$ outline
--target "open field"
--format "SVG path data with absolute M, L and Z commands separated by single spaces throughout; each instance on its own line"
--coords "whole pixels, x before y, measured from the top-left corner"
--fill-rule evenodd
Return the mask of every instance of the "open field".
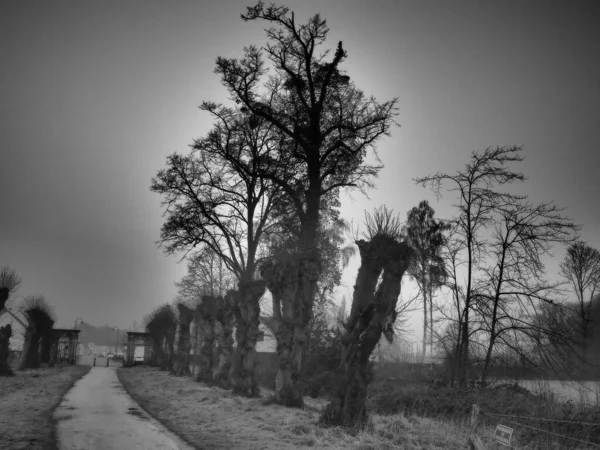
M 568 401 L 590 405 L 600 405 L 600 381 L 581 381 L 583 382 L 573 381 L 549 380 L 539 379 L 541 380 L 515 380 L 516 383 L 534 393 L 538 393 L 542 394 L 551 393 L 560 401 Z
M 59 403 L 66 392 L 72 387 L 74 383 L 89 371 L 91 367 L 73 366 L 44 368 L 34 370 L 16 371 L 14 377 L 0 377 L 0 449 L 5 450 L 38 449 L 51 450 L 56 448 L 55 435 L 55 425 L 52 418 L 52 413 Z
M 319 448 L 335 450 L 401 449 L 464 449 L 467 436 L 465 427 L 459 427 L 448 421 L 411 416 L 407 417 L 401 414 L 385 416 L 374 415 L 371 429 L 353 436 L 340 428 L 322 428 L 315 425 L 319 415 L 326 402 L 320 399 L 306 398 L 307 408 L 303 410 L 291 409 L 264 402 L 271 392 L 263 389 L 263 399 L 247 399 L 234 396 L 228 391 L 198 383 L 187 377 L 175 377 L 155 368 L 138 367 L 117 369 L 119 378 L 130 395 L 148 412 L 189 443 L 199 449 L 261 449 L 265 450 Z

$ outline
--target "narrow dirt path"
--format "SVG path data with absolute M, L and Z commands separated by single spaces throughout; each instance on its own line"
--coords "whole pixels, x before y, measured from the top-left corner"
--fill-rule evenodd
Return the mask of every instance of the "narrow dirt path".
M 96 367 L 78 381 L 66 395 L 54 414 L 57 424 L 58 449 L 63 450 L 114 449 L 139 449 L 194 450 L 190 446 L 164 428 L 161 424 L 146 414 L 124 389 L 117 377 L 115 367 Z

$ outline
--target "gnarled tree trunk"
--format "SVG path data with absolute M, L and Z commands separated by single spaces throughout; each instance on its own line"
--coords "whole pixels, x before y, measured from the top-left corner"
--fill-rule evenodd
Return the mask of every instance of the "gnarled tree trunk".
M 202 381 L 209 384 L 213 384 L 213 359 L 215 335 L 215 325 L 216 307 L 218 299 L 211 296 L 202 296 L 202 303 L 196 307 L 196 320 L 202 334 L 202 342 L 200 352 L 200 363 L 198 373 L 196 377 L 196 381 Z
M 40 335 L 34 324 L 28 323 L 24 336 L 24 340 L 19 362 L 19 370 L 38 367 L 38 352 Z
M 178 353 L 174 367 L 173 373 L 177 376 L 191 376 L 190 365 L 190 352 L 191 346 L 190 325 L 194 317 L 194 311 L 190 308 L 182 304 L 178 304 L 177 306 L 179 314 L 179 325 L 178 348 Z
M 240 281 L 238 285 L 239 291 L 233 310 L 236 324 L 236 347 L 233 355 L 231 373 L 231 380 L 233 392 L 247 397 L 257 397 L 260 392 L 255 377 L 256 345 L 259 335 L 260 299 L 265 291 L 265 281 Z
M 10 376 L 14 374 L 8 362 L 9 351 L 9 347 L 10 339 L 12 335 L 12 328 L 10 324 L 5 325 L 7 326 L 0 327 L 0 376 Z
M 162 336 L 152 336 L 152 355 L 149 360 L 149 364 L 161 368 L 163 367 L 166 356 L 164 351 L 163 338 Z
M 220 332 L 217 338 L 219 343 L 219 353 L 218 364 L 214 379 L 214 383 L 226 389 L 230 387 L 230 380 L 229 378 L 231 366 L 231 362 L 233 351 L 234 305 L 239 292 L 230 289 L 218 306 L 216 318 L 220 325 Z
M 19 370 L 35 368 L 39 368 L 41 356 L 41 342 L 42 338 L 50 333 L 54 322 L 35 309 L 34 311 L 26 311 L 28 325 L 25 332 L 24 342 L 19 366 Z
M 390 342 L 393 335 L 393 323 L 396 318 L 395 310 L 401 287 L 402 277 L 410 262 L 411 250 L 407 245 L 386 236 L 376 236 L 370 242 L 358 241 L 362 263 L 358 273 L 353 298 L 352 309 L 343 338 L 342 360 L 340 366 L 340 380 L 331 402 L 326 408 L 321 417 L 322 424 L 352 427 L 364 425 L 367 419 L 366 401 L 367 389 L 370 379 L 370 368 L 369 359 L 373 350 L 381 338 L 382 332 Z M 383 273 L 382 281 L 374 291 L 381 273 Z
M 267 281 L 267 285 L 272 294 L 273 302 L 273 326 L 277 342 L 277 351 L 279 358 L 279 368 L 276 376 L 275 397 L 276 402 L 285 406 L 300 407 L 304 406 L 301 379 L 308 343 L 308 325 L 312 316 L 312 309 L 317 287 L 319 263 L 317 258 L 306 253 L 300 254 L 282 252 L 269 263 L 264 265 L 261 271 L 261 276 Z

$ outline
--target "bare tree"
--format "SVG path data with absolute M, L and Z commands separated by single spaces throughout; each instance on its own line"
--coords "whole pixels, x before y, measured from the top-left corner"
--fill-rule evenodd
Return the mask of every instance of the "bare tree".
M 235 277 L 216 253 L 209 248 L 204 248 L 192 254 L 188 259 L 187 273 L 180 281 L 175 283 L 179 296 L 186 299 L 193 304 L 199 302 L 203 294 L 218 297 L 224 296 L 227 291 L 232 288 L 235 282 Z
M 345 325 L 345 331 L 342 340 L 342 354 L 340 368 L 340 379 L 338 387 L 332 395 L 332 401 L 321 415 L 321 421 L 326 424 L 355 427 L 366 423 L 367 414 L 365 402 L 370 375 L 369 359 L 382 334 L 391 342 L 393 337 L 393 324 L 396 319 L 396 307 L 400 293 L 402 276 L 408 267 L 413 250 L 405 243 L 400 241 L 400 221 L 392 216 L 392 212 L 383 207 L 366 217 L 366 240 L 356 240 L 362 260 L 357 276 L 350 315 Z
M 295 209 L 300 222 L 298 253 L 292 255 L 283 252 L 279 257 L 289 274 L 285 276 L 287 287 L 281 301 L 284 314 L 281 321 L 282 345 L 275 397 L 279 403 L 299 406 L 303 404 L 300 379 L 306 352 L 307 335 L 320 269 L 318 250 L 318 235 L 323 195 L 342 187 L 367 188 L 382 165 L 365 163 L 368 151 L 373 149 L 379 138 L 388 134 L 394 122 L 396 99 L 383 103 L 367 98 L 339 68 L 347 55 L 340 41 L 332 58 L 327 60 L 327 52 L 319 55 L 318 47 L 325 42 L 329 30 L 325 21 L 317 13 L 305 25 L 298 25 L 287 7 L 272 5 L 267 7 L 260 1 L 242 15 L 244 21 L 263 20 L 274 26 L 266 31 L 269 42 L 262 51 L 254 46 L 246 47 L 243 60 L 218 58 L 216 70 L 234 100 L 255 117 L 271 124 L 278 130 L 280 142 L 267 156 L 272 163 L 262 175 L 281 188 Z M 263 59 L 263 52 L 272 64 L 268 70 Z
M 600 251 L 591 247 L 581 240 L 570 245 L 567 250 L 565 257 L 560 266 L 560 273 L 572 286 L 577 298 L 577 307 L 581 330 L 582 345 L 585 351 L 586 342 L 589 337 L 589 330 L 592 311 L 592 301 L 595 296 L 600 290 Z
M 485 252 L 485 243 L 481 233 L 481 229 L 494 223 L 494 213 L 500 208 L 524 197 L 499 191 L 495 188 L 519 181 L 526 179 L 521 173 L 511 171 L 507 167 L 510 163 L 522 161 L 521 147 L 497 147 L 473 152 L 470 161 L 463 170 L 456 174 L 438 173 L 414 180 L 421 186 L 430 186 L 439 197 L 442 184 L 447 183 L 451 184 L 450 191 L 458 193 L 458 202 L 455 206 L 458 211 L 455 232 L 459 233 L 466 252 L 466 285 L 464 291 L 464 304 L 461 314 L 461 336 L 457 353 L 459 383 L 461 387 L 465 387 L 467 382 L 467 370 L 469 358 L 470 317 L 475 295 L 474 285 L 477 266 Z
M 462 257 L 465 247 L 464 242 L 457 230 L 459 224 L 455 221 L 451 221 L 448 236 L 441 249 L 441 256 L 444 263 L 445 282 L 444 286 L 450 290 L 452 300 L 450 304 L 437 305 L 444 321 L 448 322 L 437 334 L 437 347 L 445 360 L 449 365 L 450 370 L 447 375 L 451 384 L 454 384 L 460 354 L 463 322 L 464 316 L 465 292 L 461 283 L 460 272 L 466 262 Z
M 264 234 L 269 232 L 272 208 L 277 203 L 278 189 L 273 187 L 272 182 L 261 177 L 262 164 L 270 164 L 264 155 L 271 151 L 273 137 L 268 123 L 264 123 L 247 114 L 211 103 L 204 103 L 201 108 L 210 113 L 218 121 L 212 131 L 203 139 L 195 141 L 192 154 L 187 156 L 173 155 L 168 158 L 168 168 L 160 171 L 152 183 L 152 190 L 163 195 L 168 217 L 161 231 L 161 241 L 166 247 L 166 252 L 187 251 L 198 245 L 216 255 L 236 277 L 240 295 L 235 297 L 239 303 L 234 307 L 240 313 L 236 315 L 236 354 L 231 375 L 234 391 L 249 396 L 258 395 L 258 389 L 254 376 L 255 347 L 258 336 L 259 301 L 265 290 L 265 282 L 255 279 L 255 268 L 259 260 L 257 253 Z
M 560 214 L 563 210 L 550 203 L 543 203 L 535 205 L 525 201 L 517 201 L 499 209 L 498 214 L 500 218 L 494 230 L 493 236 L 488 250 L 493 262 L 492 265 L 483 269 L 485 286 L 480 289 L 477 299 L 477 308 L 484 318 L 485 327 L 489 337 L 481 379 L 485 383 L 495 344 L 502 334 L 510 330 L 523 330 L 535 326 L 526 318 L 535 314 L 541 303 L 552 303 L 557 302 L 558 284 L 544 281 L 545 270 L 541 257 L 550 254 L 552 244 L 572 241 L 578 227 Z

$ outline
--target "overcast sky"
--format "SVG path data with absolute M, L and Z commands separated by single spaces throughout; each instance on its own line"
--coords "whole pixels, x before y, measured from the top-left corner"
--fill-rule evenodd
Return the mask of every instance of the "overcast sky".
M 240 20 L 248 1 L 108 1 L 82 2 L 9 0 L 0 3 L 0 198 L 0 265 L 14 267 L 23 279 L 19 295 L 44 294 L 56 309 L 59 327 L 71 327 L 78 317 L 91 324 L 127 327 L 160 304 L 175 298 L 174 283 L 186 273 L 186 264 L 165 256 L 156 244 L 163 219 L 159 195 L 149 192 L 150 180 L 164 166 L 167 154 L 186 151 L 194 138 L 201 137 L 211 126 L 210 118 L 196 107 L 204 100 L 227 102 L 227 94 L 213 70 L 217 56 L 240 57 L 245 44 L 265 45 L 264 23 Z M 576 1 L 379 1 L 287 1 L 299 22 L 320 11 L 331 28 L 328 45 L 333 48 L 341 39 L 349 55 L 344 67 L 359 88 L 382 101 L 399 97 L 399 127 L 378 148 L 385 167 L 368 199 L 358 194 L 343 199 L 342 216 L 361 223 L 364 210 L 385 204 L 405 218 L 407 210 L 427 198 L 440 217 L 451 217 L 451 196 L 437 201 L 430 191 L 416 186 L 413 179 L 439 170 L 453 172 L 465 165 L 472 150 L 499 145 L 524 145 L 526 161 L 518 167 L 529 178 L 523 188 L 533 201 L 554 200 L 583 228 L 582 238 L 600 249 L 598 149 L 600 140 L 600 3 Z M 355 259 L 343 281 L 351 289 L 358 265 Z M 555 271 L 565 251 L 558 248 L 548 270 Z

